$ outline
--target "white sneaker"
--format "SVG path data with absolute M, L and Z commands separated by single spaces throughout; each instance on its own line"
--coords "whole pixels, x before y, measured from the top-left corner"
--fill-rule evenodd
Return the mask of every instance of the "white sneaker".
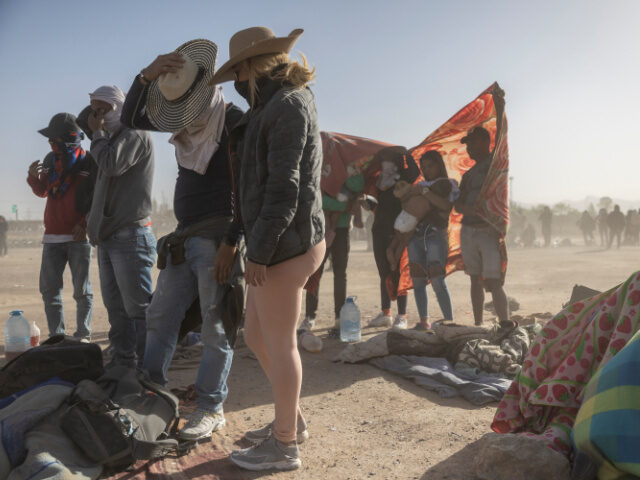
M 406 315 L 403 315 L 399 314 L 395 317 L 395 321 L 393 323 L 393 328 L 400 329 L 407 329 L 408 325 Z
M 311 331 L 315 324 L 315 318 L 308 316 L 306 316 L 300 325 L 299 330 Z
M 226 423 L 222 410 L 216 413 L 209 412 L 198 407 L 193 414 L 189 418 L 187 423 L 178 433 L 179 438 L 185 440 L 201 440 L 199 439 L 210 437 L 212 433 L 218 431 L 224 427 Z
M 390 315 L 385 315 L 382 311 L 377 316 L 369 321 L 368 324 L 369 327 L 390 327 L 394 321 Z

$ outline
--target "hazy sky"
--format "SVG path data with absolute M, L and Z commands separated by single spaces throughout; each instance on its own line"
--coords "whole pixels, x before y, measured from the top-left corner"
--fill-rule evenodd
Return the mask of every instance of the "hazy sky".
M 56 112 L 67 111 L 77 114 L 88 102 L 88 93 L 103 84 L 116 84 L 126 92 L 135 75 L 159 54 L 169 52 L 187 40 L 204 37 L 219 44 L 218 66 L 228 59 L 228 40 L 235 31 L 254 25 L 266 25 L 282 36 L 299 26 L 306 30 L 294 49 L 303 52 L 317 69 L 316 96 L 321 128 L 413 147 L 495 80 L 506 90 L 511 165 L 515 201 L 534 203 L 583 198 L 589 194 L 639 200 L 640 165 L 640 0 L 482 1 L 325 0 L 319 1 L 128 1 L 0 0 L 0 87 L 3 113 L 0 117 L 0 214 L 10 214 L 11 204 L 18 203 L 22 217 L 39 218 L 45 201 L 34 197 L 25 181 L 28 164 L 49 152 L 47 140 L 37 133 Z M 172 147 L 167 142 L 168 135 L 154 135 L 156 151 L 155 197 L 171 201 L 177 169 Z M 224 88 L 226 99 L 247 108 L 229 83 Z

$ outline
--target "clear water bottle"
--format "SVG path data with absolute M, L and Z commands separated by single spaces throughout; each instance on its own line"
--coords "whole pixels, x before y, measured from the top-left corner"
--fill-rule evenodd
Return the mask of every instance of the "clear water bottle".
M 344 342 L 356 342 L 361 340 L 360 312 L 355 302 L 357 297 L 352 296 L 347 298 L 345 303 L 340 310 L 340 339 Z
M 26 318 L 22 315 L 23 311 L 19 310 L 10 311 L 10 316 L 5 325 L 4 329 L 5 351 L 5 357 L 7 361 L 10 361 L 31 347 L 30 330 L 30 325 Z
M 41 334 L 40 330 L 35 321 L 36 320 L 33 320 L 30 325 L 30 344 L 32 347 L 39 346 L 40 342 L 40 334 Z

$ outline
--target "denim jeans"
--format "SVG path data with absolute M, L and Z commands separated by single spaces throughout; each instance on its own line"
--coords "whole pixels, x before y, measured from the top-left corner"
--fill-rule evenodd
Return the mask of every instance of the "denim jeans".
M 110 327 L 109 339 L 114 351 L 113 363 L 132 367 L 141 363 L 144 356 L 146 337 L 145 315 L 152 293 L 152 285 L 151 270 L 156 258 L 156 241 L 150 227 L 130 226 L 121 228 L 108 238 L 100 242 L 98 248 L 99 269 L 102 295 L 104 304 L 107 310 Z
M 184 246 L 185 261 L 178 265 L 173 265 L 169 253 L 166 268 L 160 271 L 152 301 L 147 311 L 147 345 L 143 365 L 154 382 L 164 385 L 168 384 L 166 374 L 174 354 L 181 324 L 187 310 L 199 295 L 203 323 L 201 335 L 203 346 L 202 356 L 195 385 L 197 395 L 196 402 L 198 406 L 211 412 L 219 412 L 228 392 L 226 381 L 232 364 L 233 351 L 227 340 L 222 321 L 220 307 L 224 289 L 214 281 L 213 268 L 219 240 L 214 240 L 201 237 L 191 237 L 186 239 Z
M 421 319 L 428 318 L 428 303 L 426 285 L 427 279 L 429 279 L 445 320 L 453 320 L 451 297 L 445 279 L 445 275 L 429 278 L 428 273 L 429 267 L 436 266 L 446 267 L 448 251 L 447 231 L 419 224 L 408 246 L 408 253 L 410 262 L 420 265 L 425 271 L 425 276 L 412 276 L 416 305 Z
M 43 300 L 50 335 L 65 334 L 65 327 L 62 296 L 63 282 L 63 275 L 67 262 L 70 267 L 74 292 L 73 296 L 76 302 L 76 330 L 73 335 L 79 338 L 88 338 L 91 334 L 91 324 L 93 297 L 89 273 L 92 251 L 91 245 L 87 242 L 72 242 L 59 243 L 43 243 L 43 249 L 39 285 Z

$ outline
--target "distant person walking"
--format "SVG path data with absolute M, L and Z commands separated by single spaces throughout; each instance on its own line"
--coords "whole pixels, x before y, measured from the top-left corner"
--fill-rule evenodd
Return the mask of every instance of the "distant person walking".
M 460 186 L 461 195 L 455 206 L 456 210 L 463 215 L 460 242 L 465 271 L 471 278 L 471 298 L 475 324 L 480 326 L 483 322 L 484 294 L 484 287 L 491 292 L 495 308 L 501 327 L 507 329 L 514 327 L 516 323 L 509 320 L 507 297 L 503 287 L 502 264 L 499 233 L 478 214 L 476 203 L 490 169 L 495 152 L 490 150 L 491 140 L 489 132 L 479 125 L 469 130 L 466 136 L 461 139 L 461 143 L 465 144 L 469 157 L 477 163 L 463 175 Z M 493 95 L 498 121 L 496 139 L 500 137 L 502 113 L 504 109 L 504 97 Z
M 601 208 L 596 218 L 596 223 L 600 238 L 600 247 L 607 247 L 609 244 L 609 237 L 608 216 L 607 212 L 605 208 Z
M 76 196 L 82 183 L 86 182 L 91 170 L 91 156 L 82 148 L 81 143 L 84 136 L 76 122 L 76 117 L 68 113 L 60 113 L 53 116 L 46 128 L 38 131 L 47 138 L 52 151 L 48 153 L 43 162 L 35 161 L 29 166 L 27 182 L 36 196 L 47 198 L 44 216 L 45 227 L 39 285 L 43 300 L 50 335 L 66 334 L 62 296 L 64 270 L 68 263 L 71 272 L 76 308 L 76 329 L 72 336 L 85 340 L 90 340 L 93 297 L 89 275 L 92 251 L 92 247 L 87 240 L 85 211 L 79 211 L 77 207 Z
M 8 240 L 7 238 L 9 226 L 7 221 L 4 216 L 0 216 L 0 256 L 6 256 L 8 253 Z
M 588 211 L 585 210 L 578 221 L 578 225 L 583 234 L 583 238 L 586 245 L 590 245 L 594 243 L 594 237 L 593 233 L 596 227 L 596 221 L 591 216 Z
M 632 209 L 630 209 L 627 211 L 624 235 L 624 244 L 634 246 L 638 244 L 638 227 L 640 224 L 640 217 L 637 211 Z
M 151 269 L 156 259 L 156 242 L 151 227 L 152 200 L 151 195 L 154 165 L 154 151 L 150 133 L 125 127 L 120 121 L 122 106 L 125 99 L 124 93 L 117 86 L 102 86 L 89 95 L 93 114 L 89 116 L 88 125 L 93 133 L 90 151 L 98 167 L 97 176 L 87 229 L 90 241 L 99 246 L 98 255 L 101 289 L 104 304 L 107 310 L 110 327 L 109 338 L 113 351 L 112 364 L 134 367 L 141 364 L 144 356 L 146 335 L 145 313 L 150 301 L 152 290 Z
M 316 75 L 304 58 L 300 63 L 287 55 L 303 32 L 298 28 L 285 37 L 278 37 L 267 27 L 252 27 L 233 34 L 229 44 L 230 58 L 216 73 L 209 83 L 216 84 L 235 79 L 234 87 L 251 107 L 231 132 L 232 151 L 236 152 L 239 168 L 236 226 L 244 231 L 247 247 L 245 278 L 248 284 L 244 339 L 259 361 L 272 387 L 276 419 L 262 428 L 245 433 L 246 439 L 257 444 L 253 447 L 232 452 L 229 459 L 237 465 L 248 470 L 293 470 L 302 466 L 297 444 L 309 435 L 299 406 L 302 369 L 296 334 L 304 286 L 310 275 L 318 269 L 325 255 L 324 222 L 320 184 L 322 161 L 322 146 L 313 93 L 307 85 Z M 236 245 L 231 231 L 225 241 L 230 245 Z
M 536 238 L 535 230 L 532 224 L 527 224 L 520 237 L 522 244 L 525 248 L 530 248 L 534 246 L 535 242 L 535 236 Z
M 631 210 L 630 213 L 629 225 L 630 231 L 630 237 L 631 245 L 636 246 L 640 245 L 640 212 L 637 210 Z
M 541 223 L 541 231 L 544 241 L 544 247 L 549 247 L 551 243 L 552 221 L 552 211 L 548 206 L 544 206 L 539 216 L 539 219 Z
M 609 213 L 607 218 L 607 222 L 609 229 L 609 241 L 608 248 L 612 248 L 611 247 L 615 238 L 617 238 L 617 248 L 620 248 L 622 235 L 625 227 L 626 221 L 624 214 L 621 211 L 619 205 L 615 205 L 613 211 Z

